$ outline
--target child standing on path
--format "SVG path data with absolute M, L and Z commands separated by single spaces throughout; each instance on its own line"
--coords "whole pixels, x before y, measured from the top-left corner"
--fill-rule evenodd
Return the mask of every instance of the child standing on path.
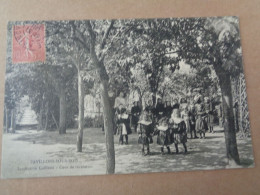
M 157 144 L 161 146 L 161 153 L 162 155 L 165 154 L 164 151 L 164 146 L 166 146 L 169 155 L 170 154 L 171 154 L 170 146 L 168 145 L 172 144 L 170 133 L 168 122 L 168 118 L 167 117 L 163 117 L 158 121 L 158 125 L 156 125 L 156 132 L 155 130 L 154 135 L 158 135 L 157 140 Z
M 200 136 L 200 139 L 204 138 L 205 139 L 206 126 L 205 121 L 202 117 L 202 113 L 198 113 L 197 117 L 198 115 L 198 117 L 196 121 L 196 127 L 195 125 L 196 131 Z
M 178 144 L 182 143 L 184 148 L 184 154 L 188 153 L 187 152 L 187 145 L 186 147 L 187 137 L 186 126 L 184 121 L 180 116 L 180 114 L 179 109 L 174 109 L 173 111 L 169 122 L 170 122 L 172 133 L 171 132 L 171 137 L 175 145 L 176 153 L 177 154 L 179 153 Z

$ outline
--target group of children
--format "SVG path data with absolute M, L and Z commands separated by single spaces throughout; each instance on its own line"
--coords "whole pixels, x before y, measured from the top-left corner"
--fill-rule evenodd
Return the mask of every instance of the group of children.
M 145 109 L 141 108 L 138 102 L 134 102 L 134 105 L 131 110 L 131 113 L 128 113 L 121 103 L 118 105 L 117 114 L 117 122 L 119 138 L 119 143 L 124 144 L 124 136 L 125 138 L 125 144 L 128 144 L 128 136 L 131 132 L 130 123 L 130 114 L 131 116 L 131 123 L 135 131 L 139 134 L 138 143 L 142 144 L 142 153 L 149 156 L 150 152 L 149 144 L 153 142 L 153 136 L 157 136 L 157 144 L 161 146 L 161 152 L 163 155 L 165 146 L 168 154 L 171 154 L 170 145 L 174 144 L 177 153 L 179 153 L 178 144 L 182 144 L 184 149 L 184 154 L 188 153 L 186 143 L 188 138 L 192 139 L 199 138 L 205 138 L 205 132 L 208 130 L 213 133 L 213 120 L 214 120 L 212 103 L 209 98 L 203 98 L 200 94 L 196 97 L 194 97 L 193 102 L 187 102 L 187 99 L 183 98 L 179 102 L 176 98 L 173 103 L 167 101 L 163 104 L 162 99 L 158 98 L 157 101 L 156 106 L 154 106 L 152 100 L 149 100 Z

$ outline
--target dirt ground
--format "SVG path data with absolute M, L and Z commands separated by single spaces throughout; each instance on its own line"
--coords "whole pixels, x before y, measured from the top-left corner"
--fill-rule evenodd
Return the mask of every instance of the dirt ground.
M 84 129 L 83 148 L 83 153 L 76 152 L 76 141 L 77 129 L 68 129 L 66 135 L 60 135 L 56 132 L 51 132 L 31 130 L 20 130 L 13 134 L 3 134 L 2 165 L 1 173 L 4 178 L 41 177 L 75 175 L 85 175 L 106 174 L 106 160 L 105 137 L 101 129 L 88 128 Z M 176 155 L 174 146 L 171 145 L 172 154 L 161 155 L 160 148 L 156 143 L 156 137 L 153 138 L 154 142 L 150 147 L 151 155 L 147 156 L 143 156 L 141 152 L 141 145 L 137 144 L 138 135 L 134 133 L 129 136 L 129 145 L 118 145 L 118 136 L 115 136 L 116 173 L 121 174 L 131 173 L 150 172 L 184 171 L 197 170 L 221 169 L 230 168 L 245 168 L 254 166 L 253 153 L 251 145 L 251 138 L 241 139 L 237 139 L 241 165 L 234 167 L 229 166 L 225 157 L 225 145 L 223 129 L 215 126 L 216 134 L 206 133 L 206 139 L 188 139 L 188 153 L 184 155 L 182 145 L 179 146 L 180 153 Z

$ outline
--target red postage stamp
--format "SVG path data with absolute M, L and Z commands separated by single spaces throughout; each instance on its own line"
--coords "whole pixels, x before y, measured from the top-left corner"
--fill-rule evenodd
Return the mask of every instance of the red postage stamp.
M 13 44 L 12 57 L 13 63 L 27 63 L 41 61 L 41 62 L 45 61 L 45 25 L 43 24 L 29 24 L 25 25 L 17 25 L 13 26 Z

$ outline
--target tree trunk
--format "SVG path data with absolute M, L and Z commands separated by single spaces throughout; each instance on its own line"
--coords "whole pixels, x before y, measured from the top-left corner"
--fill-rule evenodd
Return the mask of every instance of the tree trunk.
M 7 111 L 9 111 L 7 107 L 5 107 L 5 132 L 8 133 L 9 123 L 9 112 Z
M 57 129 L 59 128 L 57 121 L 55 118 L 53 113 L 51 111 L 51 115 L 53 120 L 55 124 Z
M 106 80 L 102 80 L 101 83 L 101 90 L 102 98 L 103 110 L 104 128 L 105 132 L 106 146 L 107 155 L 106 162 L 106 172 L 109 174 L 114 174 L 115 170 L 115 160 L 114 141 L 114 137 L 113 124 L 112 119 L 113 121 L 112 114 L 112 108 L 110 104 L 108 93 L 108 83 Z
M 243 94 L 242 89 L 242 83 L 241 79 L 242 80 L 240 76 L 239 77 L 239 105 L 240 117 L 240 121 L 239 125 L 241 132 L 243 136 L 244 137 L 245 137 L 245 133 L 243 127 L 243 107 L 242 92 Z
M 222 99 L 224 123 L 224 131 L 225 135 L 226 151 L 228 160 L 230 165 L 235 164 L 237 165 L 241 163 L 240 162 L 237 146 L 236 137 L 235 125 L 233 109 L 232 93 L 231 86 L 231 82 L 230 75 L 223 71 L 217 70 L 216 71 L 216 72 L 219 78 L 219 83 L 221 88 L 222 94 Z
M 152 96 L 153 106 L 155 106 L 157 102 L 156 92 L 153 92 Z
M 46 131 L 48 127 L 49 117 L 49 102 L 47 102 L 47 107 L 46 105 L 47 109 L 45 115 L 45 125 L 44 130 Z
M 66 97 L 65 88 L 63 85 L 60 89 L 59 100 L 60 104 L 60 108 L 58 109 L 60 109 L 59 124 L 59 134 L 65 134 L 66 132 Z
M 12 132 L 10 133 L 15 133 L 16 124 L 15 121 L 15 109 L 12 109 L 11 112 L 11 130 Z
M 109 104 L 110 102 L 111 112 L 112 122 L 114 134 L 116 133 L 117 128 L 116 128 L 115 113 L 115 107 L 114 109 L 115 100 L 116 96 L 115 98 L 114 94 L 111 96 L 109 96 Z M 103 120 L 102 126 L 102 131 L 104 131 L 104 123 L 103 118 L 101 121 L 100 119 L 101 123 Z M 101 104 L 99 104 L 99 108 L 101 109 Z M 101 119 L 101 115 L 100 118 Z
M 83 79 L 81 75 L 80 76 L 80 71 L 78 71 L 78 111 L 79 109 L 78 116 L 78 127 L 77 144 L 77 152 L 82 152 L 83 137 L 84 119 L 84 92 Z
M 114 137 L 112 117 L 112 107 L 110 104 L 108 93 L 108 89 L 109 77 L 106 71 L 106 69 L 102 60 L 100 61 L 97 56 L 95 50 L 95 34 L 89 21 L 88 20 L 87 25 L 88 31 L 90 35 L 90 49 L 91 59 L 92 61 L 99 70 L 99 77 L 101 81 L 101 91 L 103 107 L 103 113 L 104 125 L 106 144 L 106 149 L 107 153 L 106 160 L 106 172 L 109 174 L 113 174 L 115 171 L 115 160 L 114 141 Z M 105 35 L 109 35 L 109 28 Z M 111 27 L 113 24 L 113 22 L 111 22 Z
M 37 130 L 42 130 L 43 128 L 43 105 L 42 103 L 40 110 L 40 112 L 38 116 L 38 123 Z

